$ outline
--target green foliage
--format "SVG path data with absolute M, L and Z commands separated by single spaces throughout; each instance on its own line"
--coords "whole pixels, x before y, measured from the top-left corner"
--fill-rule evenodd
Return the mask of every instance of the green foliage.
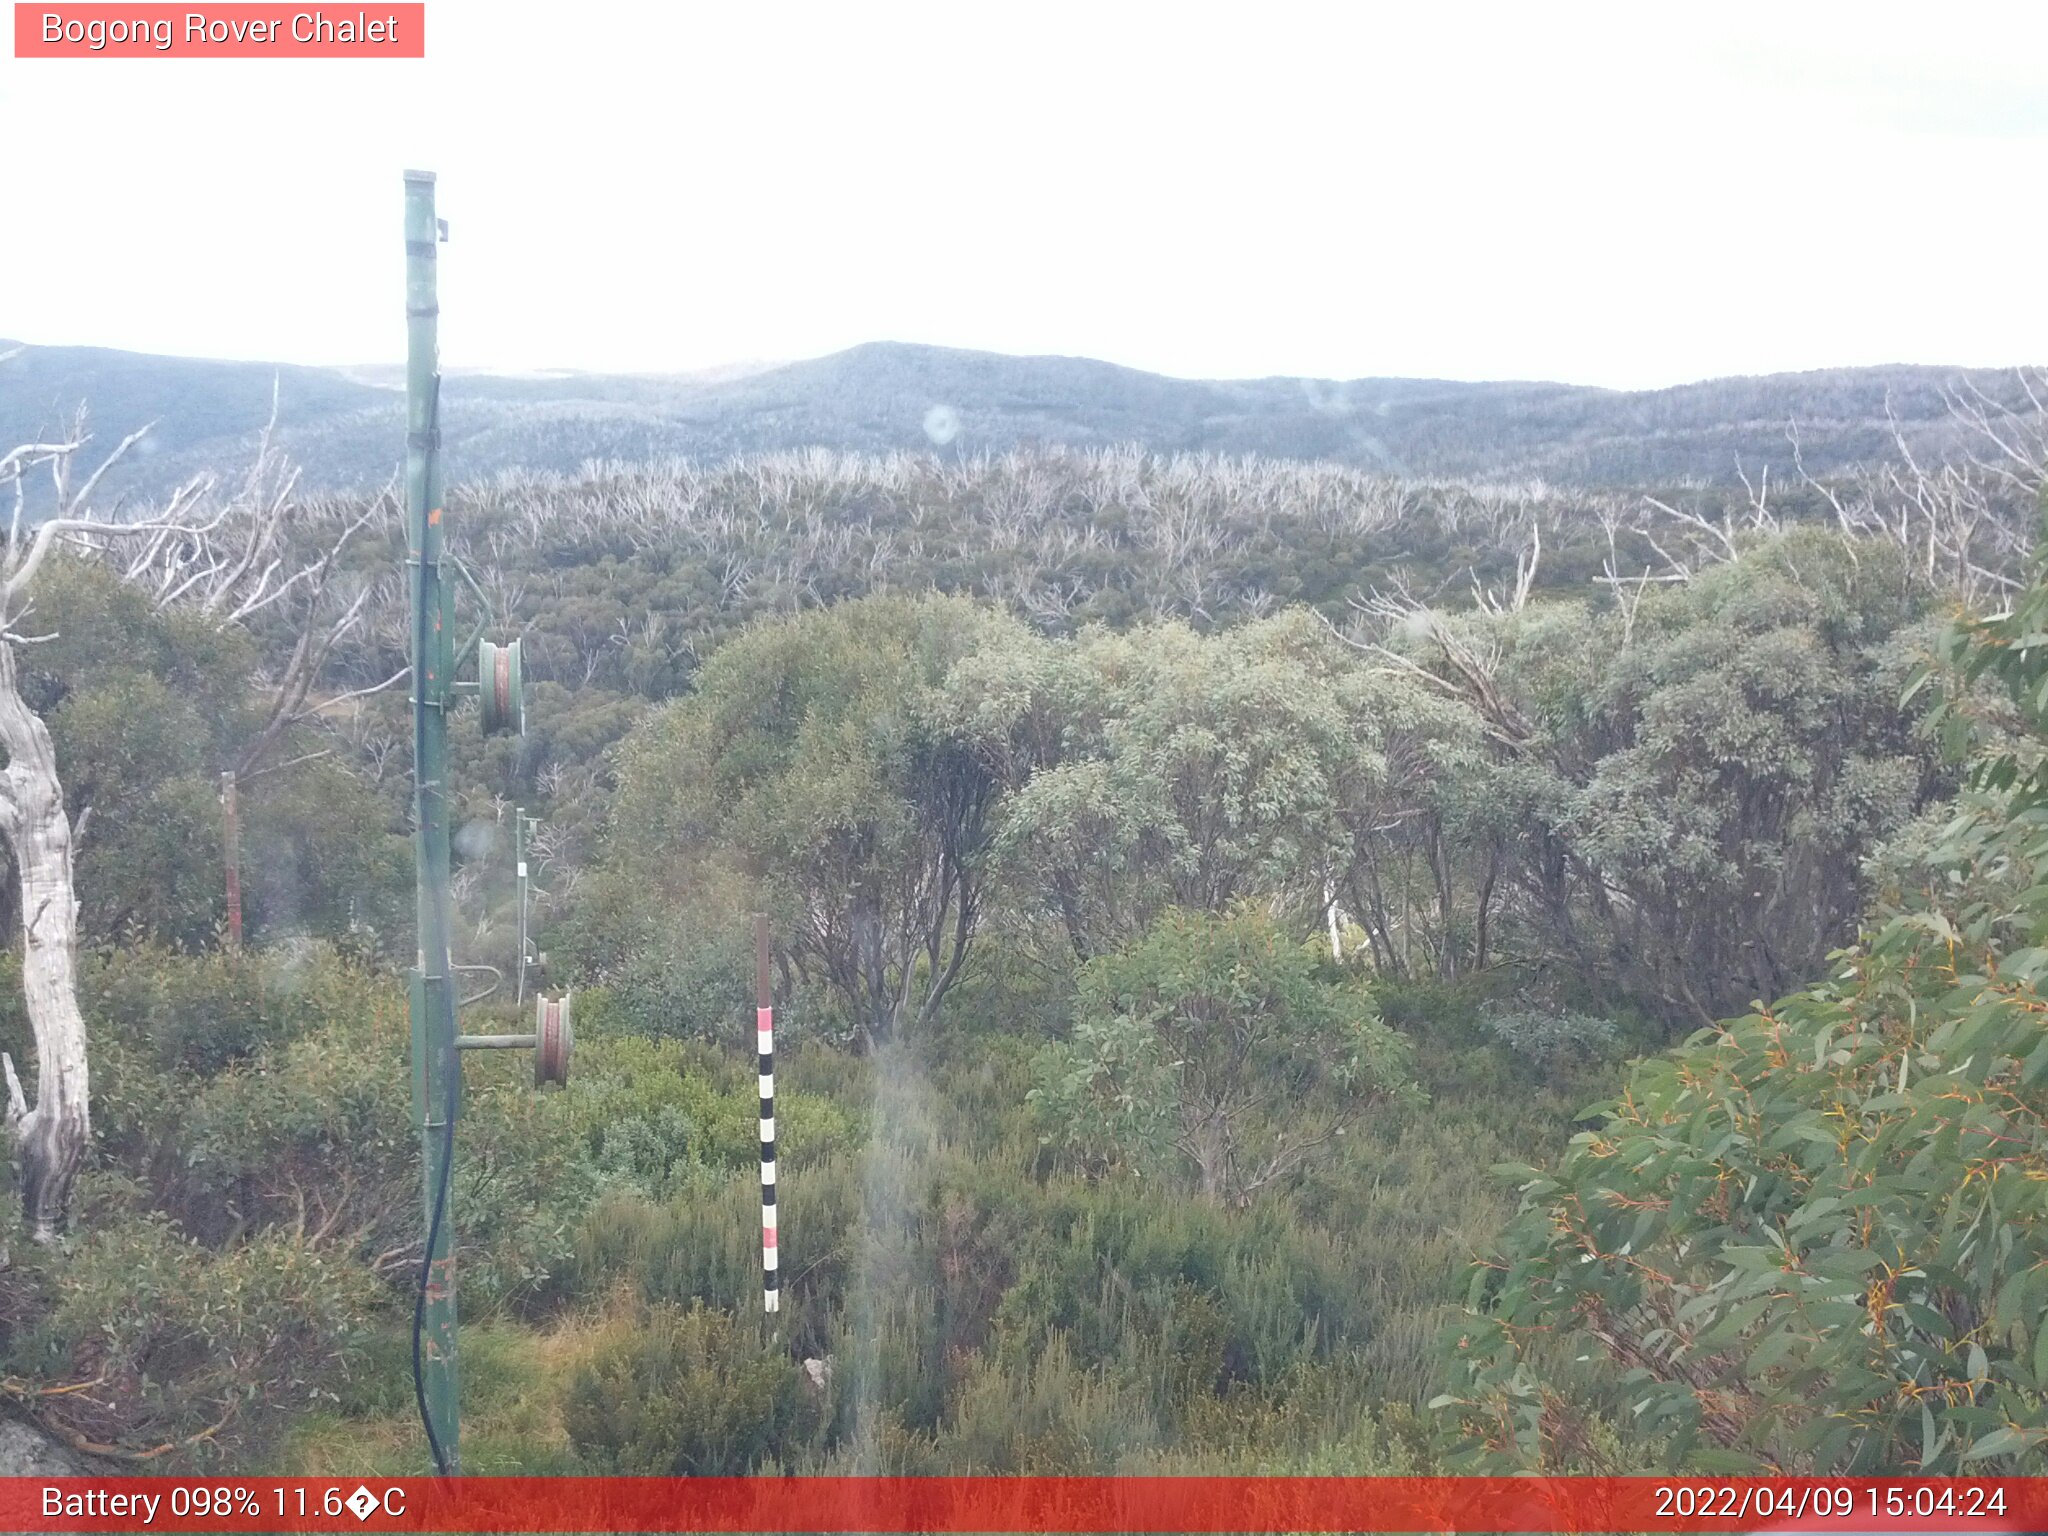
M 786 1461 L 798 1454 L 825 1418 L 816 1390 L 806 1383 L 796 1363 L 729 1314 L 694 1306 L 686 1310 L 656 1305 L 645 1309 L 602 1343 L 568 1388 L 564 1412 L 570 1438 L 596 1468 L 618 1475 L 739 1475 L 758 1471 L 770 1458 Z
M 1808 530 L 1761 544 L 1679 587 L 1646 596 L 1634 613 L 1594 617 L 1560 604 L 1509 617 L 1487 639 L 1503 651 L 1499 670 L 1526 734 L 1499 772 L 1499 792 L 1513 811 L 1508 847 L 1527 897 L 1509 920 L 1541 927 L 1557 960 L 1600 973 L 1664 1015 L 1698 1024 L 1786 990 L 1818 972 L 1828 951 L 1849 937 L 1866 891 L 1860 860 L 1937 786 L 1933 763 L 1898 706 L 1914 626 L 1927 597 L 1897 551 Z
M 74 823 L 91 808 L 76 854 L 82 929 L 104 938 L 144 935 L 187 946 L 210 940 L 222 914 L 221 837 L 216 780 L 234 732 L 250 722 L 245 683 L 254 657 L 245 638 L 221 635 L 189 619 L 154 614 L 147 596 L 109 571 L 81 560 L 59 560 L 38 577 L 36 623 L 56 636 L 24 656 L 23 698 L 46 719 Z
M 106 949 L 87 956 L 81 974 L 81 1002 L 95 1036 L 142 1053 L 158 1070 L 210 1076 L 265 1046 L 282 1044 L 348 1014 L 367 1014 L 381 1002 L 381 983 L 316 945 L 288 948 L 186 955 L 154 946 Z
M 323 758 L 260 777 L 242 792 L 242 886 L 246 932 L 257 938 L 311 935 L 331 939 L 364 953 L 409 954 L 413 871 L 410 841 L 385 800 L 361 776 L 337 760 Z M 289 741 L 280 755 L 291 757 Z
M 613 866 L 606 868 L 557 941 L 584 975 L 604 977 L 603 984 L 579 991 L 580 1018 L 601 1031 L 654 1038 L 673 1037 L 728 1045 L 752 1038 L 754 946 L 745 894 L 728 881 L 658 905 L 648 902 L 639 881 Z
M 614 838 L 616 852 L 657 894 L 673 889 L 692 859 L 724 858 L 781 914 L 785 953 L 800 972 L 833 988 L 860 1040 L 879 1043 L 910 1013 L 927 1023 L 965 960 L 977 918 L 995 783 L 975 744 L 939 716 L 937 691 L 955 662 L 979 649 L 1017 643 L 1020 627 L 962 600 L 877 598 L 818 611 L 738 636 L 706 664 L 694 695 L 666 710 L 624 748 Z
M 690 1185 L 697 1169 L 758 1170 L 760 1154 L 758 1084 L 735 1056 L 673 1041 L 624 1036 L 586 1041 L 578 1047 L 574 1077 L 565 1094 L 565 1110 L 584 1139 L 588 1161 L 606 1182 L 626 1182 L 658 1200 Z M 795 1087 L 778 1091 L 778 1166 L 793 1173 L 807 1172 L 817 1161 L 855 1145 L 859 1122 L 831 1100 Z
M 1969 686 L 1995 679 L 2025 740 L 1987 738 L 1962 806 L 1927 859 L 1939 876 L 1832 962 L 1832 977 L 1642 1064 L 1552 1173 L 1520 1169 L 1526 1204 L 1497 1259 L 1477 1273 L 1446 1403 L 1476 1464 L 1555 1465 L 1582 1435 L 1574 1388 L 1700 1467 L 1759 1464 L 1824 1471 L 1990 1472 L 2037 1469 L 2048 1441 L 2048 1132 L 2041 980 L 2048 972 L 2048 777 L 2039 747 L 2048 723 L 2048 583 L 2029 588 L 2005 615 L 1960 626 L 1943 647 L 1954 678 L 1932 723 L 1970 737 Z
M 419 1242 L 418 1130 L 412 1119 L 406 1004 L 397 986 L 316 950 L 226 957 L 124 952 L 102 962 L 88 996 L 98 1029 L 93 1108 L 101 1144 L 137 1181 L 129 1203 L 174 1218 L 184 1233 L 224 1252 L 260 1234 L 278 1233 L 402 1284 Z M 470 1058 L 456 1193 L 476 1241 L 465 1252 L 465 1299 L 482 1309 L 539 1295 L 567 1252 L 571 1224 L 594 1184 L 574 1119 L 558 1096 L 535 1096 L 528 1064 Z
M 1567 1059 L 1606 1054 L 1615 1044 L 1619 1033 L 1614 1020 L 1568 1010 L 1516 1008 L 1491 1013 L 1486 1020 L 1489 1029 L 1512 1050 L 1544 1065 Z
M 1313 955 L 1264 916 L 1248 910 L 1223 918 L 1169 911 L 1140 943 L 1092 961 L 1081 970 L 1074 1037 L 1045 1049 L 1038 1062 L 1038 1086 L 1028 1095 L 1053 1138 L 1091 1163 L 1157 1170 L 1185 1158 L 1207 1198 L 1239 1203 L 1292 1176 L 1347 1129 L 1369 1103 L 1382 1095 L 1412 1093 L 1403 1041 L 1378 1021 L 1366 996 L 1323 978 Z
M 1125 1166 L 1140 1176 L 1170 1172 L 1178 1123 L 1179 1079 L 1150 1020 L 1114 1011 L 1106 1015 L 1086 1014 L 1076 1019 L 1067 1041 L 1042 1048 L 1036 1063 L 1036 1083 L 1026 1098 L 1045 1130 L 1044 1138 L 1083 1167 L 1104 1170 Z
M 54 638 L 22 652 L 23 698 L 46 719 L 77 838 L 76 876 L 83 936 L 103 942 L 141 940 L 190 949 L 211 946 L 225 920 L 224 838 L 219 776 L 260 723 L 263 694 L 250 683 L 261 650 L 254 639 L 190 615 L 154 612 L 146 594 L 96 563 L 59 558 L 37 576 L 35 623 Z M 410 882 L 404 840 L 387 805 L 356 770 L 301 733 L 280 743 L 279 761 L 321 755 L 254 779 L 242 790 L 245 926 L 250 938 L 302 934 L 339 939 L 361 929 L 388 936 L 404 913 Z M 0 913 L 17 922 L 12 879 L 0 888 Z
M 35 1380 L 100 1383 L 94 1391 L 52 1399 L 51 1415 L 75 1434 L 96 1443 L 191 1441 L 203 1453 L 215 1441 L 254 1454 L 290 1415 L 333 1401 L 361 1359 L 363 1321 L 376 1307 L 375 1285 L 361 1268 L 283 1234 L 269 1234 L 219 1253 L 193 1242 L 162 1215 L 100 1225 L 70 1255 L 38 1257 L 49 1308 L 37 1324 L 12 1338 L 8 1352 L 9 1367 Z
M 1183 625 L 1157 625 L 1121 634 L 1091 629 L 1074 642 L 1047 644 L 1021 668 L 1009 655 L 979 657 L 958 669 L 951 688 L 978 723 L 999 718 L 1004 738 L 1026 742 L 1036 759 L 1003 821 L 1004 859 L 1064 926 L 1075 951 L 1090 955 L 1139 936 L 1165 906 L 1219 912 L 1252 893 L 1286 892 L 1321 905 L 1323 883 L 1344 861 L 1349 840 L 1343 813 L 1370 795 L 1388 767 L 1372 728 L 1360 728 L 1370 704 L 1343 647 L 1309 614 L 1297 611 L 1205 638 Z
M 1962 821 L 1923 814 L 1949 784 L 1896 705 L 1929 594 L 1889 547 L 1807 530 L 1635 603 L 1558 602 L 1331 631 L 1397 570 L 1510 579 L 1525 516 L 1545 521 L 1545 582 L 1597 569 L 1596 520 L 1443 486 L 1390 496 L 1353 476 L 1102 458 L 593 474 L 540 517 L 471 502 L 472 553 L 527 629 L 536 688 L 528 737 L 483 740 L 468 709 L 455 719 L 466 959 L 508 959 L 509 805 L 543 811 L 541 942 L 582 981 L 572 1086 L 537 1096 L 523 1057 L 469 1054 L 456 1186 L 471 1388 L 490 1405 L 469 1450 L 492 1470 L 1399 1471 L 1435 1466 L 1416 1416 L 1462 1264 L 1513 1212 L 1479 1168 L 1514 1160 L 1530 1202 L 1465 1321 L 1453 1392 L 1464 1464 L 1608 1467 L 1740 1456 L 1795 1467 L 2026 1466 L 2042 1441 L 2032 1018 L 2040 875 L 2027 828 L 2046 616 L 2027 606 L 1956 657 L 1975 690 L 1946 714 L 2005 743 Z M 204 955 L 220 922 L 218 766 L 248 729 L 263 646 L 162 619 L 98 573 L 66 567 L 50 588 L 61 641 L 25 654 L 81 813 L 97 1145 L 80 1263 L 30 1254 L 0 1298 L 9 1369 L 40 1384 L 113 1367 L 140 1407 L 79 1430 L 121 1441 L 207 1429 L 235 1400 L 201 1355 L 216 1346 L 272 1393 L 242 1398 L 220 1442 L 256 1457 L 316 1402 L 327 1441 L 416 1465 L 402 1343 L 420 1216 L 402 995 L 378 964 L 407 948 L 401 697 L 367 700 L 342 749 L 244 786 L 244 880 L 253 939 L 329 939 Z M 749 912 L 775 915 L 784 1309 L 776 1339 L 761 1332 Z M 1614 1099 L 1614 1059 L 1670 1026 L 1811 980 L 1872 888 L 1929 892 L 1829 984 L 1649 1065 Z M 1525 1169 L 1562 1134 L 1568 1094 L 1614 1101 L 1554 1176 Z M 134 1318 L 112 1278 L 122 1266 L 199 1300 Z M 339 661 L 362 684 L 394 670 L 372 623 Z M 260 1326 L 304 1345 L 304 1369 L 252 1352 Z M 1046 633 L 969 597 L 876 594 L 886 587 L 997 594 Z M 0 1044 L 22 1056 L 23 1020 L 6 1006 Z M 470 1027 L 529 1027 L 487 1004 Z

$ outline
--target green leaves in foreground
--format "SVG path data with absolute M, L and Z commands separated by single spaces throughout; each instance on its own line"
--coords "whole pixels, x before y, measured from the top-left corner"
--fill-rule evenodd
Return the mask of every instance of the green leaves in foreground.
M 2035 587 L 2005 616 L 1957 627 L 1944 645 L 1950 694 L 1934 723 L 1979 746 L 1971 784 L 1928 865 L 1926 886 L 1836 959 L 1831 980 L 1710 1031 L 1636 1069 L 1618 1099 L 1595 1110 L 1554 1174 L 1520 1169 L 1525 1205 L 1497 1255 L 1474 1273 L 1471 1314 L 1454 1332 L 1452 1386 L 1440 1399 L 1470 1466 L 1585 1466 L 1600 1412 L 1632 1428 L 1639 1454 L 1709 1470 L 1766 1464 L 1792 1470 L 1981 1473 L 2048 1468 L 2048 860 L 2048 711 L 2048 588 Z M 1994 680 L 2012 699 L 1988 733 L 1981 693 Z

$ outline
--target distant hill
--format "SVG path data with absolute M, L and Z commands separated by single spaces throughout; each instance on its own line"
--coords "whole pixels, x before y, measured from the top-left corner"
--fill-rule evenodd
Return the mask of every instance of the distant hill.
M 879 342 L 815 360 L 687 375 L 451 374 L 444 382 L 444 437 L 452 482 L 515 468 L 572 470 L 586 460 L 709 457 L 818 445 L 857 450 L 934 449 L 950 455 L 1049 444 L 1082 446 L 1134 442 L 1155 450 L 1327 459 L 1402 475 L 1612 486 L 1734 480 L 1738 465 L 1790 470 L 1787 422 L 1796 422 L 1807 466 L 1819 472 L 1884 456 L 1891 449 L 1888 408 L 1916 445 L 1938 454 L 1949 436 L 1943 388 L 1967 383 L 2003 400 L 2020 395 L 2012 374 L 1899 365 L 1727 379 L 1639 393 L 1543 383 L 1471 383 L 1409 379 L 1189 381 L 1074 357 L 1028 357 Z M 278 389 L 281 441 L 316 488 L 381 484 L 401 457 L 403 398 L 396 368 L 319 368 L 173 358 L 93 348 L 31 347 L 0 366 L 0 446 L 52 432 L 86 402 L 100 440 L 110 442 L 148 420 L 159 423 L 123 481 L 124 489 L 153 494 L 198 469 L 231 469 L 245 461 Z

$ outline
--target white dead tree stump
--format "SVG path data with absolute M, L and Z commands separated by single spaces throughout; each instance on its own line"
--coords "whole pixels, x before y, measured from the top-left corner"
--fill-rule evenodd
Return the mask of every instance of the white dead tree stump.
M 376 506 L 333 527 L 324 553 L 301 556 L 286 535 L 292 480 L 271 453 L 268 430 L 246 487 L 216 502 L 210 478 L 189 481 L 148 517 L 130 519 L 94 513 L 92 500 L 105 475 L 149 429 L 130 434 L 74 489 L 70 469 L 89 439 L 82 416 L 61 441 L 26 444 L 0 455 L 0 496 L 12 491 L 12 509 L 0 565 L 0 828 L 20 885 L 24 1000 L 35 1048 L 35 1084 L 32 1102 L 11 1057 L 0 1053 L 23 1219 L 36 1242 L 52 1243 L 62 1231 L 91 1138 L 88 1038 L 77 995 L 78 904 L 72 863 L 76 834 L 65 809 L 62 777 L 47 727 L 20 693 L 18 648 L 52 636 L 27 632 L 35 580 L 58 545 L 106 562 L 118 575 L 150 592 L 158 609 L 187 606 L 227 629 L 281 603 L 295 603 L 298 639 L 282 676 L 272 679 L 278 702 L 233 767 L 246 774 L 290 725 L 307 717 L 311 686 L 337 641 L 361 620 L 366 593 L 334 610 L 324 599 L 343 544 L 378 513 Z M 49 474 L 48 502 L 29 516 L 28 483 L 35 470 Z M 379 691 L 407 675 L 403 672 L 359 693 Z M 6 1261 L 5 1235 L 0 1233 L 0 1265 Z
M 18 687 L 14 642 L 0 639 L 0 745 L 9 760 L 0 774 L 0 828 L 17 865 L 23 920 L 23 988 L 36 1054 L 38 1094 L 30 1107 L 12 1058 L 0 1052 L 8 1099 L 6 1123 L 15 1143 L 23 1216 L 37 1242 L 53 1241 L 62 1224 L 90 1136 L 88 1066 L 85 1027 L 77 1003 L 76 970 L 77 903 L 73 881 L 72 834 L 48 729 L 23 701 Z

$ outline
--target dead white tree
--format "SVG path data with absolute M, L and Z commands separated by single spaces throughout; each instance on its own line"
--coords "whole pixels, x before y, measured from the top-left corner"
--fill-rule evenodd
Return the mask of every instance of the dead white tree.
M 90 441 L 82 412 L 71 430 L 49 441 L 21 445 L 0 456 L 0 495 L 11 489 L 13 508 L 0 558 L 0 752 L 0 834 L 15 862 L 22 916 L 23 991 L 36 1057 L 35 1099 L 31 1105 L 12 1058 L 0 1052 L 24 1220 L 37 1242 L 52 1242 L 64 1225 L 75 1180 L 90 1141 L 88 1041 L 77 998 L 77 902 L 72 865 L 76 830 L 65 811 L 63 784 L 48 728 L 20 693 L 18 649 L 53 636 L 30 632 L 35 584 L 58 548 L 109 562 L 118 573 L 155 594 L 159 607 L 189 603 L 224 627 L 243 624 L 276 605 L 323 591 L 350 528 L 324 555 L 299 560 L 285 531 L 291 479 L 276 496 L 253 493 L 274 485 L 267 440 L 256 472 L 239 494 L 217 495 L 213 480 L 202 477 L 180 486 L 161 507 L 137 519 L 95 509 L 95 493 L 149 427 L 127 435 L 76 485 L 73 472 Z M 339 636 L 311 605 L 275 720 L 295 718 L 317 667 Z M 29 516 L 30 480 L 47 472 L 48 498 Z M 339 626 L 344 633 L 361 611 L 361 599 L 344 609 Z
M 1428 602 L 1417 597 L 1397 577 L 1393 591 L 1349 598 L 1349 606 L 1369 627 L 1366 635 L 1345 632 L 1326 618 L 1324 623 L 1342 643 L 1372 658 L 1384 671 L 1409 677 L 1435 693 L 1473 705 L 1489 737 L 1510 751 L 1520 751 L 1536 737 L 1536 729 L 1499 682 L 1500 650 L 1496 639 L 1448 619 Z M 1420 645 L 1400 649 L 1386 642 L 1399 634 Z
M 2027 405 L 2017 407 L 1998 402 L 1973 385 L 1946 391 L 1956 450 L 1928 462 L 1914 449 L 1888 402 L 1887 409 L 1895 457 L 1892 461 L 1825 481 L 1806 471 L 1795 429 L 1790 432 L 1795 466 L 1803 484 L 1825 501 L 1845 535 L 1889 541 L 1899 547 L 1929 581 L 1946 583 L 1972 601 L 1993 600 L 2022 584 L 2021 571 L 2033 544 L 2042 494 L 2048 487 L 2048 409 L 2043 408 L 2039 380 L 2022 371 L 2017 381 Z
M 1471 577 L 1473 595 L 1477 609 L 1498 616 L 1521 611 L 1527 606 L 1542 557 L 1541 523 L 1539 518 L 1532 516 L 1529 522 L 1529 540 L 1527 546 L 1517 553 L 1517 571 L 1515 584 L 1511 592 L 1483 587 L 1475 571 Z

